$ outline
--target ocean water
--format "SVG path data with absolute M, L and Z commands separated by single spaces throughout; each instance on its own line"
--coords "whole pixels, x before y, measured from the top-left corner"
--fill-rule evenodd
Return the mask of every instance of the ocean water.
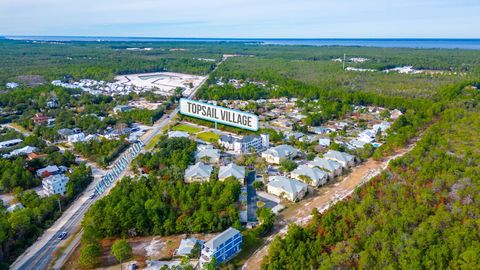
M 73 41 L 96 42 L 188 42 L 227 42 L 248 43 L 274 45 L 297 45 L 320 46 L 352 46 L 373 47 L 396 48 L 428 48 L 451 49 L 461 49 L 480 50 L 480 39 L 245 39 L 223 38 L 165 38 L 143 37 L 99 37 L 77 36 L 6 36 L 7 39 L 20 40 L 53 41 L 66 42 Z

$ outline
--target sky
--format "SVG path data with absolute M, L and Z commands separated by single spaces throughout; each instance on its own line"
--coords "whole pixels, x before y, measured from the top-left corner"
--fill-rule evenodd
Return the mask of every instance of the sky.
M 293 0 L 149 0 L 0 0 L 0 35 L 81 36 L 177 37 L 217 38 L 480 38 L 480 0 Z

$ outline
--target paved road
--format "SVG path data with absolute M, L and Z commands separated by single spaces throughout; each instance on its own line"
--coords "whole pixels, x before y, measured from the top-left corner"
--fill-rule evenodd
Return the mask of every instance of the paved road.
M 256 175 L 255 171 L 251 171 L 253 172 L 249 172 L 246 178 L 247 192 L 247 218 L 248 222 L 256 222 L 257 220 L 256 212 L 257 208 L 257 196 L 255 188 L 253 187 L 253 183 L 255 180 Z
M 104 192 L 103 194 L 92 199 L 87 198 L 93 193 L 95 187 L 101 180 L 106 171 L 96 171 L 94 179 L 84 192 L 63 214 L 54 224 L 51 228 L 47 229 L 40 238 L 19 257 L 9 268 L 13 270 L 28 270 L 47 269 L 50 263 L 53 258 L 53 254 L 61 242 L 67 240 L 57 240 L 59 232 L 65 231 L 70 234 L 76 232 L 80 227 L 81 220 L 86 212 L 94 202 L 104 196 L 108 191 Z M 147 133 L 143 141 L 146 146 L 169 122 L 169 121 L 175 117 L 179 111 L 178 107 L 171 111 L 168 115 L 165 115 L 154 124 L 152 129 Z M 192 99 L 200 87 L 204 84 L 208 77 L 207 75 L 196 88 L 195 87 L 187 97 Z M 54 269 L 59 269 L 69 256 L 62 256 L 55 264 Z M 81 236 L 81 232 L 76 234 L 70 245 L 77 243 Z M 128 165 L 127 168 L 118 178 L 119 180 L 128 170 Z M 222 60 L 212 72 L 224 61 Z M 66 249 L 71 251 L 71 247 L 67 246 Z M 113 184 L 110 188 L 113 188 Z

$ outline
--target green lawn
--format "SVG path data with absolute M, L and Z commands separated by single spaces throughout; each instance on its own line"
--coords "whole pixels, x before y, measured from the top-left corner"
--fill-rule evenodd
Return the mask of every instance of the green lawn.
M 178 131 L 182 131 L 187 132 L 190 134 L 195 134 L 203 130 L 200 128 L 189 125 L 184 124 L 180 124 L 173 127 L 172 130 Z
M 218 141 L 219 137 L 219 135 L 213 132 L 203 132 L 196 135 L 198 139 L 208 142 L 209 142 L 213 143 Z

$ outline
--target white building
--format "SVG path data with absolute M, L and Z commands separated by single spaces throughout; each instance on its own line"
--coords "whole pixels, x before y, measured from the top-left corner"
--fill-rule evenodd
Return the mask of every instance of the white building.
M 372 130 L 368 129 L 360 133 L 357 137 L 358 140 L 363 141 L 367 143 L 371 143 L 374 142 L 376 134 L 377 133 Z
M 229 177 L 233 177 L 238 180 L 243 184 L 244 183 L 245 173 L 245 168 L 244 166 L 240 166 L 233 163 L 231 163 L 225 166 L 221 166 L 219 170 L 218 178 L 222 181 Z
M 6 157 L 6 158 L 20 155 L 24 154 L 27 155 L 36 151 L 37 151 L 37 148 L 35 147 L 29 146 L 25 146 L 25 147 L 13 150 L 9 154 L 5 154 L 4 157 Z
M 308 189 L 308 185 L 300 181 L 282 176 L 269 176 L 269 182 L 267 185 L 267 192 L 277 196 L 283 198 L 287 199 L 293 202 L 302 199 L 305 195 Z
M 319 158 L 317 157 L 312 161 L 307 162 L 307 166 L 312 167 L 317 167 L 322 170 L 326 171 L 328 174 L 330 179 L 333 179 L 334 177 L 342 174 L 342 165 L 339 163 L 335 161 L 323 158 Z
M 220 154 L 218 150 L 211 147 L 198 146 L 195 155 L 196 160 L 199 161 L 204 161 L 210 163 L 216 163 L 220 161 Z
M 326 147 L 330 146 L 331 142 L 331 139 L 329 138 L 319 138 L 319 145 L 325 147 Z
M 1 142 L 0 143 L 0 149 L 6 148 L 14 146 L 23 142 L 23 140 L 21 139 L 11 139 L 13 140 L 9 140 Z
M 291 177 L 301 181 L 305 183 L 305 179 L 310 179 L 308 180 L 311 181 L 306 183 L 316 187 L 317 187 L 326 183 L 328 179 L 328 173 L 316 167 L 310 167 L 306 165 L 301 165 L 291 172 Z
M 207 165 L 201 162 L 199 162 L 195 164 L 188 167 L 185 172 L 184 178 L 186 183 L 197 182 L 206 182 L 210 180 L 210 176 L 213 170 L 213 166 Z
M 385 121 L 379 124 L 373 125 L 373 128 L 372 128 L 374 132 L 378 132 L 376 131 L 381 130 L 381 132 L 386 132 L 387 129 L 390 128 L 391 124 L 389 122 L 385 122 Z
M 286 159 L 292 159 L 298 156 L 298 150 L 293 147 L 289 145 L 280 145 L 275 147 L 274 147 L 267 150 L 263 152 L 261 156 L 269 163 L 276 164 L 280 164 L 280 162 Z
M 256 135 L 248 135 L 241 138 L 237 137 L 233 137 L 232 135 L 223 135 L 219 137 L 218 143 L 223 147 L 228 150 L 232 150 L 236 153 L 248 153 L 252 151 L 259 152 L 264 149 L 268 148 L 269 144 L 270 144 L 269 139 L 269 134 L 261 134 L 260 136 Z
M 86 135 L 82 132 L 79 133 L 70 135 L 67 138 L 68 142 L 71 143 L 81 142 L 85 140 Z
M 353 166 L 355 162 L 355 156 L 351 155 L 347 153 L 333 150 L 330 150 L 323 156 L 327 159 L 335 161 L 341 164 L 342 164 L 343 167 L 346 168 Z
M 52 175 L 48 177 L 43 179 L 42 182 L 43 189 L 44 191 L 48 196 L 56 194 L 65 195 L 66 191 L 66 184 L 68 183 L 69 179 L 69 178 L 62 174 L 58 174 L 60 175 Z

